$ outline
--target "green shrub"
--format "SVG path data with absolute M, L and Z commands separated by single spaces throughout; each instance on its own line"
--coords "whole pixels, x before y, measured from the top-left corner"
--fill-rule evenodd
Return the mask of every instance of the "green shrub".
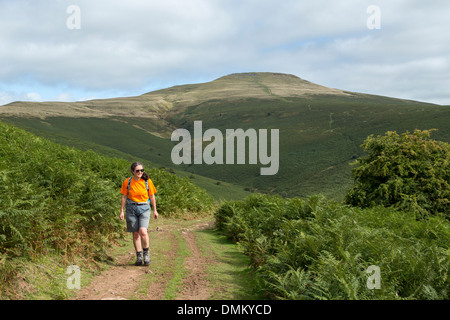
M 215 199 L 203 189 L 193 184 L 188 177 L 181 178 L 165 170 L 151 169 L 147 170 L 157 190 L 157 204 L 158 212 L 161 211 L 166 217 L 179 217 L 185 215 L 196 216 L 208 214 L 215 208 Z
M 121 199 L 120 188 L 124 180 L 131 175 L 128 161 L 103 156 L 92 151 L 83 152 L 56 144 L 9 125 L 0 122 L 0 273 L 6 277 L 0 277 L 0 284 L 18 273 L 20 268 L 11 269 L 11 265 L 23 265 L 19 260 L 23 262 L 37 259 L 43 255 L 47 256 L 54 255 L 72 261 L 77 258 L 87 262 L 108 259 L 107 249 L 118 239 L 124 236 L 125 223 L 119 219 Z M 150 176 L 157 189 L 157 202 L 158 212 L 164 216 L 188 212 L 199 215 L 207 213 L 214 205 L 212 198 L 202 189 L 193 185 L 187 180 L 157 169 L 149 169 Z
M 430 139 L 431 130 L 421 131 L 417 130 L 412 134 L 406 133 L 399 135 L 395 132 L 387 132 L 385 136 L 369 136 L 362 146 L 369 153 L 367 157 L 357 159 L 358 166 L 352 172 L 356 183 L 346 196 L 345 202 L 354 206 L 369 207 L 377 205 L 390 206 L 415 213 L 422 216 L 428 214 L 443 214 L 450 218 L 450 144 Z
M 268 298 L 277 299 L 448 299 L 450 254 L 448 246 L 450 242 L 450 226 L 447 220 L 437 216 L 419 220 L 409 213 L 390 208 L 378 207 L 362 209 L 349 207 L 317 196 L 306 199 L 282 199 L 278 197 L 254 195 L 248 198 L 240 201 L 227 202 L 216 211 L 216 221 L 221 221 L 218 225 L 223 232 L 238 242 L 251 260 L 251 264 L 262 279 L 262 289 Z M 381 289 L 370 290 L 367 286 L 368 275 L 367 268 L 372 265 L 379 266 L 381 273 Z
M 53 249 L 67 253 L 81 249 L 99 251 L 102 246 L 98 243 L 106 243 L 117 238 L 123 229 L 123 222 L 118 219 L 120 208 L 120 188 L 124 180 L 129 176 L 129 163 L 124 160 L 105 157 L 92 151 L 83 152 L 56 144 L 0 122 L 0 252 L 7 252 L 22 255 L 27 252 L 42 251 Z M 180 211 L 200 214 L 210 210 L 214 204 L 213 198 L 202 189 L 190 183 L 187 178 L 181 178 L 162 170 L 150 169 L 149 173 L 157 189 L 157 206 L 160 214 L 168 216 Z M 80 239 L 89 239 L 90 247 L 81 244 Z M 80 249 L 76 244 L 80 241 Z

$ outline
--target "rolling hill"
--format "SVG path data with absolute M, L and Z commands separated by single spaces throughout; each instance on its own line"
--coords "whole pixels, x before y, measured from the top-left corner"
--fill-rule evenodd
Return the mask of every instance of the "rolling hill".
M 133 159 L 144 159 L 155 166 L 164 167 L 181 175 L 190 176 L 194 182 L 205 188 L 217 197 L 238 198 L 252 191 L 280 194 L 287 196 L 304 196 L 320 193 L 340 200 L 352 183 L 350 163 L 363 154 L 360 145 L 369 134 L 383 134 L 391 129 L 400 132 L 434 128 L 439 129 L 432 137 L 437 140 L 450 141 L 448 122 L 450 118 L 450 107 L 408 100 L 352 92 L 324 87 L 292 75 L 276 73 L 242 73 L 228 75 L 207 83 L 182 85 L 151 92 L 138 96 L 67 103 L 59 102 L 16 102 L 0 107 L 0 119 L 61 143 L 84 149 L 94 149 L 103 153 Z M 260 174 L 261 163 L 249 164 L 248 153 L 244 164 L 183 164 L 178 166 L 173 163 L 171 153 L 177 142 L 171 141 L 171 136 L 175 129 L 187 129 L 194 138 L 194 121 L 201 121 L 203 130 L 215 128 L 226 136 L 227 129 L 279 130 L 279 169 L 277 174 L 265 176 Z M 203 149 L 211 143 L 205 140 L 202 144 Z

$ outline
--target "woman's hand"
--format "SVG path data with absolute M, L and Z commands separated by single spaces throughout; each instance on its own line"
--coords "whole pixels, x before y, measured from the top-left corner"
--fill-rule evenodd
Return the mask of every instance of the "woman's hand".
M 154 195 L 150 195 L 150 199 L 151 205 L 153 209 L 154 214 L 154 218 L 157 219 L 158 217 L 158 213 L 156 208 L 156 204 L 155 195 L 153 194 Z
M 124 209 L 126 205 L 127 199 L 127 195 L 122 195 L 121 202 L 121 212 L 119 218 L 120 216 L 120 220 L 124 220 Z

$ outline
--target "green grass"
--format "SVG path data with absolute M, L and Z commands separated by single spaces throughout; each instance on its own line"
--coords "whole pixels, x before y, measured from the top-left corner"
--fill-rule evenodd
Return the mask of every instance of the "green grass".
M 129 298 L 133 300 L 142 300 L 147 298 L 149 289 L 154 283 L 163 283 L 167 277 L 172 277 L 175 266 L 169 256 L 170 252 L 177 254 L 178 252 L 178 246 L 174 245 L 170 238 L 164 236 L 163 238 L 160 233 L 150 232 L 149 237 L 151 245 L 150 248 L 150 257 L 152 261 L 151 266 L 150 264 L 151 271 L 148 275 L 142 278 L 140 285 L 136 293 Z M 130 238 L 126 246 L 129 252 L 134 252 L 134 247 Z M 162 224 L 164 229 L 164 221 Z M 162 226 L 159 222 L 158 225 Z
M 190 254 L 186 243 L 180 234 L 175 232 L 172 232 L 176 238 L 178 246 L 175 262 L 173 266 L 173 270 L 171 278 L 166 285 L 166 291 L 165 289 L 164 299 L 168 300 L 172 300 L 176 298 L 178 294 L 180 294 L 182 290 L 182 280 L 187 276 L 188 272 L 183 265 L 185 260 Z
M 33 262 L 45 257 L 69 265 L 90 266 L 109 258 L 107 251 L 112 243 L 123 236 L 123 225 L 117 216 L 120 209 L 120 186 L 129 175 L 130 162 L 123 159 L 107 157 L 92 151 L 82 151 L 62 146 L 12 126 L 0 122 L 0 213 L 0 295 L 14 296 L 16 290 L 21 291 L 19 278 Z M 168 172 L 147 166 L 148 171 L 158 191 L 157 196 L 158 211 L 161 217 L 174 215 L 184 217 L 188 211 L 190 217 L 206 215 L 214 208 L 214 200 L 206 191 L 192 184 L 188 178 L 181 178 Z M 57 299 L 64 293 L 56 293 Z M 51 283 L 47 286 L 51 287 L 55 284 Z
M 265 297 L 272 299 L 367 300 L 447 300 L 449 296 L 449 284 L 448 273 L 450 266 L 449 252 L 450 234 L 450 224 L 444 217 L 432 216 L 420 220 L 411 212 L 396 211 L 392 208 L 376 207 L 368 209 L 352 208 L 320 197 L 283 199 L 261 195 L 253 195 L 245 200 L 225 203 L 216 213 L 216 223 L 222 232 L 238 243 L 249 257 L 251 266 L 258 272 Z M 370 265 L 378 266 L 381 271 L 381 289 L 371 290 L 366 286 L 368 275 L 366 271 Z
M 303 98 L 289 98 L 289 102 L 276 99 L 268 100 L 247 99 L 238 101 L 211 101 L 189 107 L 167 119 L 177 126 L 191 129 L 195 120 L 202 119 L 203 128 L 216 128 L 224 132 L 228 128 L 258 129 L 263 128 L 278 128 L 280 132 L 280 170 L 276 176 L 259 176 L 259 165 L 247 165 L 183 166 L 184 170 L 245 186 L 260 192 L 269 192 L 292 196 L 306 196 L 319 193 L 341 200 L 346 189 L 352 184 L 350 163 L 357 157 L 364 154 L 360 146 L 368 134 L 382 134 L 389 130 L 397 130 L 401 132 L 408 130 L 431 128 L 438 128 L 437 139 L 448 141 L 450 136 L 446 122 L 450 115 L 450 108 L 395 99 L 373 96 L 356 96 L 355 97 L 315 96 L 309 99 Z
M 119 228 L 113 217 L 117 188 L 127 174 L 131 160 L 143 160 L 147 167 L 165 167 L 165 171 L 153 168 L 158 191 L 160 213 L 166 211 L 167 215 L 204 210 L 203 205 L 211 200 L 203 191 L 194 187 L 193 183 L 203 186 L 218 199 L 241 199 L 252 191 L 277 194 L 284 196 L 306 196 L 321 193 L 330 198 L 340 200 L 352 184 L 350 162 L 362 155 L 361 144 L 369 134 L 383 134 L 390 129 L 400 132 L 439 128 L 432 138 L 450 142 L 449 126 L 450 107 L 384 97 L 352 93 L 348 96 L 312 95 L 308 96 L 280 95 L 268 81 L 281 84 L 265 75 L 251 75 L 252 80 L 240 83 L 250 75 L 229 76 L 204 85 L 179 86 L 137 98 L 90 102 L 93 108 L 124 109 L 124 105 L 137 111 L 132 117 L 124 114 L 108 118 L 49 117 L 44 120 L 36 118 L 10 117 L 5 120 L 59 143 L 100 152 L 83 152 L 60 146 L 0 122 L 0 192 L 0 269 L 1 296 L 10 293 L 5 287 L 25 271 L 32 277 L 35 272 L 27 262 L 39 262 L 39 254 L 51 260 L 58 255 L 72 262 L 77 256 L 100 261 L 107 258 L 108 240 L 98 233 L 98 220 L 108 231 L 108 237 L 117 237 Z M 366 292 L 354 290 L 363 279 L 362 267 L 369 263 L 377 263 L 388 269 L 389 284 L 383 297 L 422 298 L 445 297 L 447 293 L 442 289 L 447 280 L 448 249 L 439 242 L 448 239 L 448 226 L 435 219 L 428 225 L 391 212 L 377 209 L 360 211 L 332 205 L 320 206 L 314 216 L 292 222 L 279 219 L 279 201 L 267 195 L 257 196 L 270 202 L 263 208 L 257 207 L 265 201 L 245 200 L 252 205 L 229 225 L 232 238 L 240 240 L 242 250 L 251 253 L 246 261 L 233 244 L 212 231 L 196 232 L 198 244 L 205 253 L 209 252 L 220 261 L 209 268 L 211 284 L 216 285 L 218 298 L 256 297 L 258 293 L 247 291 L 254 281 L 243 264 L 261 265 L 273 296 L 287 298 L 318 296 L 322 298 L 337 297 L 373 297 Z M 280 169 L 277 175 L 265 177 L 259 175 L 259 165 L 172 166 L 170 153 L 174 144 L 166 137 L 175 127 L 191 129 L 195 120 L 202 120 L 204 129 L 273 128 L 280 130 Z M 182 240 L 177 236 L 180 253 L 167 298 L 173 298 L 186 274 L 180 267 L 187 256 Z M 151 101 L 152 95 L 163 95 L 173 100 L 173 106 L 159 109 L 158 117 L 142 119 L 137 113 L 155 108 Z M 60 290 L 55 279 L 49 282 L 43 278 L 43 288 L 50 289 L 42 297 L 63 297 L 67 294 Z M 170 249 L 165 242 L 157 253 L 161 262 L 161 274 L 170 264 L 163 252 Z M 314 293 L 299 292 L 297 288 L 308 289 L 315 280 Z M 372 256 L 360 263 L 364 251 L 373 252 Z M 59 274 L 61 268 L 56 260 L 54 273 Z M 250 227 L 247 223 L 260 223 L 265 226 Z M 166 138 L 161 138 L 149 132 L 163 133 Z M 29 108 L 39 108 L 36 104 L 28 103 Z M 99 251 L 93 244 L 97 242 L 102 245 Z M 290 200 L 295 211 L 297 200 Z M 230 282 L 230 292 L 223 288 Z M 373 243 L 384 243 L 381 249 Z M 59 225 L 67 226 L 63 233 Z M 316 264 L 307 264 L 312 258 Z M 251 96 L 245 92 L 261 94 Z
M 135 161 L 141 161 L 149 166 L 164 169 L 181 177 L 189 177 L 192 183 L 208 191 L 217 200 L 240 199 L 251 194 L 241 187 L 226 182 L 181 170 L 181 168 L 173 165 L 170 158 L 171 149 L 173 145 L 169 140 L 156 137 L 141 129 L 134 127 L 130 124 L 112 119 L 81 118 L 79 119 L 55 117 L 42 120 L 30 118 L 9 118 L 3 119 L 4 122 L 13 124 L 37 135 L 42 136 L 54 142 L 83 150 L 92 150 L 110 157 L 125 159 L 131 163 Z
M 216 260 L 216 263 L 210 265 L 207 270 L 208 275 L 207 277 L 213 292 L 211 299 L 224 300 L 253 300 L 262 298 L 256 290 L 257 285 L 254 273 L 248 266 L 249 262 L 249 258 L 245 256 L 231 240 L 212 229 L 207 229 L 195 233 L 198 240 L 198 245 L 205 256 L 212 257 Z
M 213 229 L 206 229 L 193 231 L 196 243 L 203 255 L 210 264 L 207 266 L 205 279 L 209 282 L 212 295 L 209 299 L 228 300 L 241 300 L 260 299 L 261 297 L 256 290 L 257 286 L 255 275 L 248 266 L 249 259 L 239 249 L 234 243 Z M 211 216 L 199 219 L 191 220 L 169 219 L 162 219 L 157 222 L 153 221 L 151 228 L 158 226 L 164 229 L 172 229 L 164 233 L 154 232 L 149 233 L 151 246 L 150 248 L 152 263 L 150 268 L 151 272 L 143 280 L 138 291 L 131 299 L 143 299 L 147 296 L 149 287 L 155 283 L 164 283 L 164 291 L 162 299 L 171 300 L 179 297 L 183 289 L 183 283 L 189 275 L 189 271 L 183 263 L 192 255 L 181 233 L 183 229 L 188 228 L 197 223 L 210 222 Z M 132 251 L 131 241 L 124 246 Z M 175 258 L 168 258 L 173 254 Z

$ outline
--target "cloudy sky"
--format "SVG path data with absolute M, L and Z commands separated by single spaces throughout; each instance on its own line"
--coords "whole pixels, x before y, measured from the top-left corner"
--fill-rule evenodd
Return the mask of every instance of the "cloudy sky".
M 369 0 L 180 0 L 88 0 L 0 0 L 0 105 L 17 100 L 44 101 L 69 101 L 139 95 L 147 92 L 180 84 L 207 82 L 231 73 L 261 71 L 289 73 L 318 84 L 340 89 L 450 105 L 450 0 Z

